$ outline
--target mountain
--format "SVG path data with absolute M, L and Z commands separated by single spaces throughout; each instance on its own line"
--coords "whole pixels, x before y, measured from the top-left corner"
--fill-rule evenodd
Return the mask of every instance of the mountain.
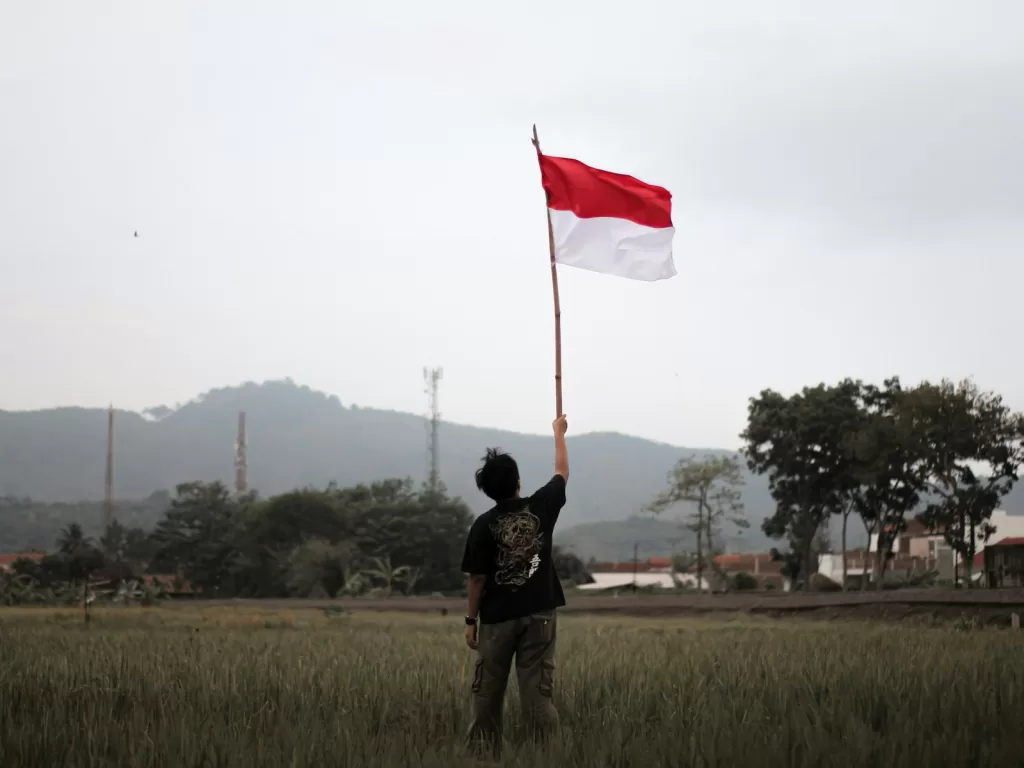
M 117 499 L 141 499 L 189 480 L 219 480 L 233 484 L 234 443 L 239 411 L 247 412 L 249 483 L 266 496 L 304 485 L 323 486 L 332 481 L 345 485 L 393 477 L 425 478 L 427 462 L 427 423 L 422 416 L 343 405 L 339 399 L 284 380 L 213 390 L 176 409 L 158 405 L 141 413 L 114 411 L 114 494 Z M 636 535 L 675 526 L 659 521 L 631 520 L 664 485 L 668 471 L 682 455 L 724 453 L 681 448 L 619 434 L 597 433 L 569 437 L 568 443 L 573 471 L 571 500 L 561 515 L 560 536 L 583 556 L 623 556 L 623 548 L 631 555 Z M 105 470 L 107 411 L 100 409 L 60 408 L 30 412 L 0 412 L 0 496 L 30 497 L 40 501 L 68 503 L 102 498 Z M 472 476 L 486 447 L 499 446 L 517 458 L 526 488 L 545 482 L 552 468 L 552 438 L 446 423 L 440 424 L 440 472 L 449 492 L 465 499 L 476 513 L 486 510 L 489 501 L 476 490 Z M 745 494 L 748 515 L 754 522 L 752 539 L 763 540 L 756 526 L 772 506 L 763 479 L 752 478 Z M 589 524 L 617 521 L 617 526 L 592 529 Z M 658 553 L 669 554 L 661 533 L 652 540 L 663 540 Z M 601 543 L 602 535 L 611 536 L 612 549 Z M 570 528 L 579 524 L 586 526 L 575 533 Z
M 302 486 L 349 485 L 392 477 L 425 478 L 427 462 L 427 423 L 422 416 L 343 405 L 339 399 L 284 380 L 213 390 L 180 407 L 157 406 L 140 413 L 115 411 L 114 490 L 117 500 L 146 499 L 156 490 L 172 490 L 177 483 L 193 480 L 220 480 L 231 486 L 238 412 L 247 412 L 249 481 L 264 497 Z M 686 545 L 675 522 L 640 515 L 645 505 L 665 486 L 667 473 L 682 456 L 728 452 L 677 447 L 619 434 L 597 433 L 569 437 L 568 444 L 573 475 L 568 503 L 562 514 L 556 541 L 586 558 L 629 560 L 635 543 L 643 557 L 667 554 Z M 32 412 L 0 412 L 0 495 L 69 503 L 103 498 L 108 413 L 103 409 L 59 408 Z M 485 511 L 490 503 L 474 486 L 473 474 L 486 447 L 500 446 L 518 459 L 526 491 L 545 482 L 552 471 L 552 438 L 446 423 L 440 424 L 440 473 L 450 493 L 462 497 L 476 514 Z M 770 546 L 759 525 L 774 507 L 764 478 L 748 475 L 743 497 L 750 528 L 738 536 L 726 535 L 733 549 L 763 550 Z M 859 521 L 850 520 L 850 544 L 864 541 Z M 1005 508 L 1017 509 L 1015 492 Z

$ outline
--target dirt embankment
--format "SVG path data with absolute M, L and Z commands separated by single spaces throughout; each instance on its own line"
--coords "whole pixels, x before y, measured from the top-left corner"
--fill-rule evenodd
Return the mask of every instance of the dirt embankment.
M 1024 590 L 894 590 L 878 592 L 814 593 L 733 593 L 717 595 L 661 595 L 571 596 L 563 613 L 673 617 L 704 615 L 715 613 L 752 613 L 780 618 L 799 617 L 830 620 L 834 619 L 955 621 L 966 619 L 983 624 L 1010 625 L 1012 613 L 1024 614 Z M 338 606 L 351 610 L 419 612 L 446 612 L 459 616 L 465 609 L 465 600 L 449 598 L 418 598 L 394 597 L 386 599 L 286 600 L 243 600 L 201 601 L 206 605 L 244 605 L 278 609 L 320 608 Z

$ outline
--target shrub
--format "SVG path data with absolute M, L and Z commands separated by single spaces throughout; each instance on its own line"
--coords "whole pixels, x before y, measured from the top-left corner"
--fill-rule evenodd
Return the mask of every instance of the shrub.
M 750 574 L 745 572 L 739 572 L 734 575 L 731 580 L 731 588 L 738 591 L 743 591 L 756 590 L 758 587 L 758 582 L 756 578 Z

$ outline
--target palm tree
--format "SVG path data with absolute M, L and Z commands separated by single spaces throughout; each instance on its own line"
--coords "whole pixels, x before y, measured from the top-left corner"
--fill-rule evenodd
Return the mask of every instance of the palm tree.
M 362 593 L 365 586 L 365 578 L 362 573 L 353 569 L 348 565 L 344 565 L 342 574 L 343 582 L 341 590 L 341 594 L 354 597 Z
M 84 546 L 91 545 L 91 540 L 85 536 L 81 525 L 77 523 L 71 523 L 61 531 L 58 541 L 58 547 L 60 552 L 64 554 L 71 554 L 77 551 Z
M 411 595 L 414 589 L 416 584 L 422 575 L 423 569 L 419 567 L 403 566 L 405 570 L 403 582 L 405 586 L 405 595 Z
M 390 596 L 395 582 L 403 581 L 410 572 L 409 566 L 392 567 L 391 559 L 389 555 L 370 559 L 374 567 L 363 572 L 367 577 L 381 580 L 385 583 L 384 590 L 386 595 Z

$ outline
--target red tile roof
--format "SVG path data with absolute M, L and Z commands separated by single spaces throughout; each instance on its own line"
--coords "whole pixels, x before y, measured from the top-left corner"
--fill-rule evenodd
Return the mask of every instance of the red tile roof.
M 765 552 L 757 554 L 743 554 L 721 555 L 715 557 L 713 561 L 727 573 L 733 573 L 746 572 L 752 575 L 757 571 L 759 575 L 769 573 L 777 573 L 781 571 L 782 563 L 772 561 L 771 556 Z M 696 565 L 692 565 L 689 569 L 690 572 L 696 572 Z
M 1024 537 L 1007 537 L 996 542 L 986 544 L 984 548 L 995 547 L 1003 547 L 1024 546 Z M 983 569 L 985 561 L 984 553 L 983 549 L 975 555 L 972 561 L 973 570 Z
M 992 543 L 985 545 L 989 547 L 1016 546 L 1020 546 L 1024 545 L 1024 537 L 1008 537 L 997 541 L 999 542 Z
M 639 562 L 634 565 L 632 562 L 620 563 L 609 563 L 596 563 L 588 569 L 592 573 L 632 573 L 634 569 L 638 572 L 647 572 L 658 569 L 661 566 L 655 566 L 648 562 Z

